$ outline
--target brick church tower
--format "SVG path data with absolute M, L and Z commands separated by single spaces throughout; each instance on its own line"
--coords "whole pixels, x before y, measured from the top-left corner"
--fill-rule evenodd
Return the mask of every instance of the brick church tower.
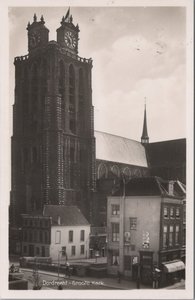
M 30 213 L 35 210 L 41 210 L 44 204 L 68 205 L 73 204 L 81 208 L 86 217 L 90 220 L 91 210 L 91 204 L 95 187 L 95 146 L 91 80 L 92 60 L 78 57 L 79 26 L 73 24 L 73 19 L 68 9 L 66 16 L 62 18 L 61 25 L 57 30 L 57 41 L 49 41 L 49 31 L 45 26 L 43 16 L 38 22 L 35 14 L 32 24 L 28 23 L 27 29 L 28 33 L 28 55 L 15 58 L 15 102 L 13 106 L 12 166 L 12 184 L 10 214 L 10 222 L 18 225 L 20 213 Z

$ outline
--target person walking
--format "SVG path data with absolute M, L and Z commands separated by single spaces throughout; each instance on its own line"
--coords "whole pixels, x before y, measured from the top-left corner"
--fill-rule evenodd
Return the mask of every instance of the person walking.
M 69 264 L 67 261 L 65 269 L 65 277 L 69 277 L 70 279 L 70 271 Z

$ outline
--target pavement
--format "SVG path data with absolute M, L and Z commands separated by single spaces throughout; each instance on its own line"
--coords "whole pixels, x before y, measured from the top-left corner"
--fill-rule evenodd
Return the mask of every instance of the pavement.
M 97 289 L 101 288 L 108 289 L 113 289 L 128 290 L 137 289 L 135 280 L 133 281 L 125 279 L 121 279 L 120 283 L 119 283 L 117 278 L 113 278 L 107 277 L 104 278 L 86 277 L 71 276 L 71 278 L 66 278 L 65 279 L 64 274 L 60 273 L 59 276 L 59 281 L 62 282 L 62 285 L 68 285 L 72 287 L 72 289 L 75 289 L 75 287 L 80 287 L 80 289 L 86 288 L 86 289 L 90 287 L 90 288 Z M 43 282 L 44 279 L 47 283 L 53 281 L 51 280 L 58 281 L 58 275 L 53 272 L 49 272 L 38 270 Z M 24 276 L 29 280 L 29 279 L 30 274 L 32 277 L 32 269 L 26 269 L 21 269 L 21 271 L 25 273 L 29 273 L 28 277 Z M 139 289 L 152 289 L 150 288 L 152 287 L 141 284 Z M 54 287 L 50 285 L 50 287 L 43 285 L 42 289 L 49 289 L 54 288 Z M 30 282 L 29 285 L 29 289 L 32 289 L 34 283 Z M 67 281 L 70 281 L 70 284 L 67 284 Z
M 66 278 L 65 279 L 64 274 L 60 273 L 59 276 L 59 281 L 63 282 L 68 281 L 66 280 L 71 281 L 70 285 L 71 285 L 73 290 L 78 285 L 81 289 L 85 286 L 87 289 L 89 286 L 94 289 L 98 289 L 102 287 L 105 289 L 123 289 L 121 290 L 137 289 L 136 284 L 136 282 L 130 280 L 122 279 L 121 279 L 120 283 L 119 283 L 117 278 L 110 278 L 108 277 L 104 278 L 86 277 L 71 276 L 71 278 Z M 48 282 L 53 280 L 58 281 L 58 276 L 56 273 L 39 270 L 39 272 L 38 272 L 44 281 L 46 275 L 46 281 L 49 281 Z M 30 273 L 28 277 L 24 276 L 29 280 L 29 277 L 32 276 L 32 270 L 30 269 L 26 269 L 21 269 L 21 271 L 25 273 Z M 139 289 L 148 289 L 152 288 L 150 286 L 146 286 L 141 284 Z M 34 283 L 30 282 L 29 283 L 29 289 L 32 289 Z M 42 288 L 43 289 L 50 289 L 54 287 L 47 287 L 45 284 Z
M 63 286 L 65 283 L 66 287 L 64 288 L 73 289 L 77 288 L 82 289 L 101 289 L 99 288 L 107 289 L 111 289 L 128 290 L 137 289 L 135 280 L 133 281 L 125 279 L 121 279 L 120 283 L 119 283 L 117 278 L 112 278 L 108 277 L 104 278 L 84 277 L 72 276 L 69 278 L 64 277 L 64 274 L 60 273 L 59 274 L 59 280 L 62 284 Z M 38 272 L 40 276 L 42 281 L 44 280 L 47 282 L 55 281 L 58 282 L 58 274 L 57 274 L 53 272 L 48 272 L 40 270 Z M 33 281 L 28 279 L 32 277 L 32 269 L 21 269 L 21 271 L 25 273 L 25 277 L 29 282 L 28 288 L 31 289 L 33 288 Z M 185 289 L 185 280 L 181 280 L 181 281 L 174 284 L 173 285 L 162 288 L 163 289 Z M 55 287 L 51 285 L 48 286 L 43 284 L 42 289 L 52 289 L 56 288 L 57 290 L 57 286 Z M 140 284 L 140 289 L 152 289 L 151 286 L 145 286 L 147 285 Z
M 185 280 L 183 279 L 181 279 L 181 281 L 174 284 L 170 286 L 168 286 L 162 289 L 185 289 Z
M 70 288 L 74 289 L 80 287 L 80 289 L 84 288 L 88 289 L 89 287 L 95 289 L 103 288 L 106 289 L 119 289 L 126 290 L 137 289 L 135 280 L 133 281 L 125 279 L 121 279 L 120 283 L 118 282 L 118 278 L 104 277 L 106 278 L 85 277 L 71 276 L 71 278 L 70 279 L 64 278 L 64 274 L 60 273 L 59 276 L 59 280 L 61 281 L 65 281 L 76 284 L 74 286 L 70 284 L 65 288 Z M 41 276 L 44 281 L 45 277 L 48 281 L 55 280 L 53 281 L 58 281 L 58 274 L 54 272 L 51 272 L 40 270 L 38 272 L 40 276 Z M 20 270 L 25 273 L 25 279 L 27 279 L 29 283 L 28 285 L 29 289 L 32 289 L 33 287 L 32 273 L 32 269 L 21 268 Z M 181 281 L 169 286 L 161 289 L 185 289 L 185 280 L 181 280 Z M 93 264 L 102 263 L 106 263 L 106 257 L 102 258 L 103 257 L 96 259 L 85 259 L 81 262 L 91 263 L 89 264 L 95 263 Z M 141 284 L 139 289 L 151 289 L 151 286 L 149 286 Z M 45 285 L 41 288 L 44 289 L 49 289 L 53 288 L 52 286 L 48 287 Z M 86 285 L 83 284 L 85 281 Z M 14 265 L 18 265 L 17 263 Z M 75 259 L 74 264 L 76 261 Z M 72 260 L 71 263 L 73 262 Z

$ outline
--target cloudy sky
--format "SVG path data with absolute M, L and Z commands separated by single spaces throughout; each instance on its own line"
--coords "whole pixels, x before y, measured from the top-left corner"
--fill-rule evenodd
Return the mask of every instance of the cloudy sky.
M 147 104 L 148 131 L 151 142 L 186 137 L 186 117 L 185 113 L 186 101 L 186 12 L 184 7 L 71 7 L 74 24 L 78 23 L 80 28 L 79 55 L 87 58 L 92 57 L 93 61 L 92 75 L 93 79 L 93 102 L 95 109 L 95 129 L 106 132 L 127 137 L 139 141 L 142 133 L 145 96 Z M 9 10 L 10 50 L 10 96 L 13 100 L 14 80 L 14 68 L 13 63 L 14 57 L 27 54 L 27 33 L 26 28 L 28 21 L 32 22 L 34 13 L 37 13 L 38 20 L 43 13 L 47 27 L 50 31 L 49 40 L 56 40 L 56 30 L 60 25 L 61 17 L 66 14 L 67 7 L 47 8 L 36 7 L 22 8 L 16 7 Z

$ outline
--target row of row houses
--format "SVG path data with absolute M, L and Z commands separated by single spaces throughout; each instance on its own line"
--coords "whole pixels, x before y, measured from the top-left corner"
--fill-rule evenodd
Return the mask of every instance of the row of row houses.
M 57 261 L 60 257 L 60 262 L 89 258 L 98 251 L 98 255 L 107 255 L 108 263 L 108 274 L 116 276 L 119 271 L 125 276 L 133 278 L 137 277 L 139 267 L 142 281 L 147 283 L 154 266 L 165 273 L 165 277 L 169 276 L 175 272 L 184 270 L 185 254 L 185 186 L 178 181 L 164 181 L 158 177 L 133 178 L 113 195 L 108 197 L 107 206 L 107 227 L 104 231 L 91 227 L 89 223 L 78 208 L 74 206 L 68 206 L 46 205 L 42 213 L 26 214 L 22 215 L 23 219 L 22 236 L 22 247 L 21 252 L 22 256 L 51 257 L 53 262 Z

